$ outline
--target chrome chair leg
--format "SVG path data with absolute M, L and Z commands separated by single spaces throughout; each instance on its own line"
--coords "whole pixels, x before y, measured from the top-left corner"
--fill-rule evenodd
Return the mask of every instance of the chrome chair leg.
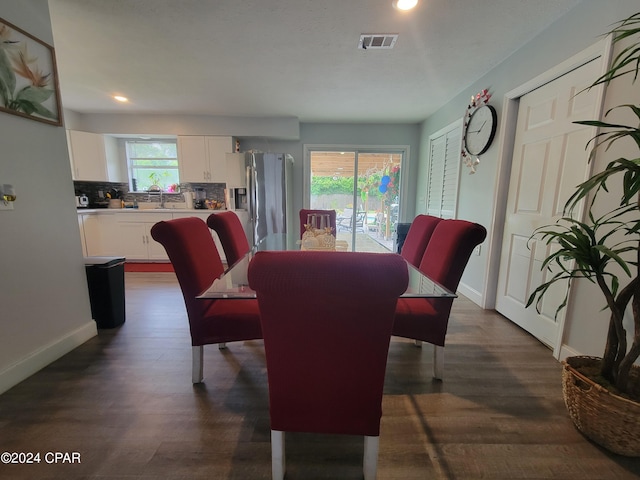
M 196 384 L 198 383 L 202 383 L 203 379 L 203 346 L 192 346 L 192 383 Z
M 433 376 L 435 379 L 442 380 L 444 372 L 444 347 L 440 346 L 434 345 L 433 358 Z
M 364 443 L 363 470 L 365 480 L 376 480 L 377 466 L 379 446 L 379 436 L 364 436 Z
M 283 480 L 285 472 L 285 447 L 284 432 L 281 431 L 271 430 L 272 467 L 272 476 L 273 480 Z

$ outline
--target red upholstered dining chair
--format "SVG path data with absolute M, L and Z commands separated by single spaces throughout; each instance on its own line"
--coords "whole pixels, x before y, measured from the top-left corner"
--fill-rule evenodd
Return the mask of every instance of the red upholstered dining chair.
M 486 238 L 486 229 L 478 224 L 463 220 L 445 219 L 437 224 L 426 248 L 419 267 L 422 272 L 451 291 L 455 292 L 473 249 Z M 400 298 L 397 304 L 393 330 L 393 335 L 416 340 L 416 345 L 421 346 L 423 341 L 434 345 L 433 376 L 438 379 L 443 379 L 444 363 L 444 345 L 453 298 L 428 299 L 424 298 Z
M 163 245 L 172 264 L 183 294 L 188 317 L 192 342 L 192 383 L 200 383 L 203 379 L 203 346 L 209 344 L 219 344 L 219 348 L 224 348 L 227 342 L 261 339 L 262 335 L 257 301 L 253 299 L 239 300 L 205 300 L 195 298 L 209 287 L 213 281 L 223 273 L 224 267 L 208 227 L 202 219 L 191 217 L 158 222 L 151 228 L 151 234 L 154 239 Z
M 417 215 L 413 221 L 407 233 L 405 241 L 402 247 L 401 254 L 407 261 L 417 268 L 419 267 L 421 261 L 428 243 L 436 226 L 442 219 L 431 215 Z
M 248 278 L 250 287 L 256 291 L 260 309 L 265 348 L 270 404 L 273 479 L 282 479 L 285 472 L 284 431 L 365 436 L 363 468 L 366 480 L 374 479 L 377 465 L 383 386 L 396 299 L 407 289 L 408 275 L 406 263 L 398 254 L 273 251 L 257 253 L 249 265 Z
M 307 209 L 301 209 L 299 213 L 300 223 L 300 239 L 306 230 L 305 226 L 309 214 L 325 214 L 329 215 L 329 221 L 332 228 L 332 232 L 335 236 L 336 230 L 336 210 Z
M 233 211 L 226 211 L 224 212 L 211 214 L 207 219 L 207 225 L 217 233 L 225 253 L 227 265 L 231 266 L 248 252 L 250 248 L 243 226 L 238 216 Z

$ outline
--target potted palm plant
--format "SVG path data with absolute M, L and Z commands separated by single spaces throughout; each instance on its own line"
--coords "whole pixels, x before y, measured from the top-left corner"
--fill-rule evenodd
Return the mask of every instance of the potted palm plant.
M 640 457 L 640 368 L 637 364 L 640 350 L 640 105 L 622 104 L 605 112 L 605 119 L 615 110 L 632 118 L 633 122 L 612 123 L 601 120 L 580 121 L 576 123 L 598 127 L 599 132 L 589 143 L 592 160 L 598 150 L 607 150 L 618 142 L 631 153 L 629 158 L 618 158 L 609 162 L 606 167 L 579 185 L 566 203 L 563 217 L 554 224 L 537 229 L 532 236 L 554 246 L 551 254 L 544 260 L 542 268 L 550 270 L 549 279 L 530 295 L 527 306 L 534 304 L 540 309 L 542 297 L 557 283 L 566 281 L 567 289 L 558 311 L 567 305 L 569 287 L 575 279 L 585 279 L 597 285 L 604 297 L 604 308 L 608 310 L 609 324 L 603 357 L 570 357 L 563 362 L 563 391 L 568 410 L 577 428 L 589 438 L 615 453 Z M 640 12 L 616 24 L 610 33 L 614 43 L 624 45 L 614 59 L 608 71 L 594 82 L 589 88 L 628 76 L 634 84 L 640 72 Z M 613 208 L 604 208 L 599 198 L 620 192 L 620 199 Z M 586 220 L 575 219 L 571 214 L 586 201 Z M 632 328 L 625 328 L 628 317 L 632 317 Z

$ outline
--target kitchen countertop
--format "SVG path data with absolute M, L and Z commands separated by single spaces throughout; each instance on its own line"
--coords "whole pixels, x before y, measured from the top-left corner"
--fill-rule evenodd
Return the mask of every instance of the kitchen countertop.
M 220 213 L 228 210 L 220 209 L 196 209 L 174 208 L 99 208 L 77 208 L 77 213 L 110 213 L 108 214 L 117 213 L 147 213 L 145 212 L 154 213 Z

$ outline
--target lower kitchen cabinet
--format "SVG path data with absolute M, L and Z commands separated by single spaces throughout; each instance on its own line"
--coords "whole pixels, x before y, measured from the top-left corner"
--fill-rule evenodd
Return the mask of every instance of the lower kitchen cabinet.
M 154 224 L 160 221 L 172 219 L 172 214 L 168 213 L 119 213 L 115 215 L 116 219 L 116 226 L 115 230 L 118 236 L 119 255 L 124 256 L 128 262 L 136 260 L 141 261 L 148 260 L 165 261 L 169 259 L 163 246 L 154 240 L 151 236 L 150 231 Z
M 113 256 L 118 255 L 119 247 L 117 243 L 117 237 L 114 232 L 115 226 L 115 215 L 112 214 L 100 215 L 92 213 L 88 214 L 82 214 L 78 213 L 78 219 L 84 256 Z
M 82 250 L 85 257 L 87 256 L 87 252 L 85 236 L 84 232 L 83 219 L 84 215 L 78 214 L 78 222 L 81 241 Z
M 201 219 L 205 222 L 210 215 L 217 213 L 211 210 L 171 212 L 148 212 L 113 210 L 108 209 L 97 212 L 87 213 L 78 212 L 78 220 L 84 256 L 116 256 L 125 257 L 127 261 L 168 261 L 168 257 L 162 245 L 154 240 L 151 235 L 151 229 L 156 222 L 167 220 L 189 217 L 196 217 Z M 223 262 L 227 262 L 223 248 L 216 233 L 211 231 L 215 243 Z M 247 231 L 249 225 L 247 212 L 236 211 L 241 220 Z

